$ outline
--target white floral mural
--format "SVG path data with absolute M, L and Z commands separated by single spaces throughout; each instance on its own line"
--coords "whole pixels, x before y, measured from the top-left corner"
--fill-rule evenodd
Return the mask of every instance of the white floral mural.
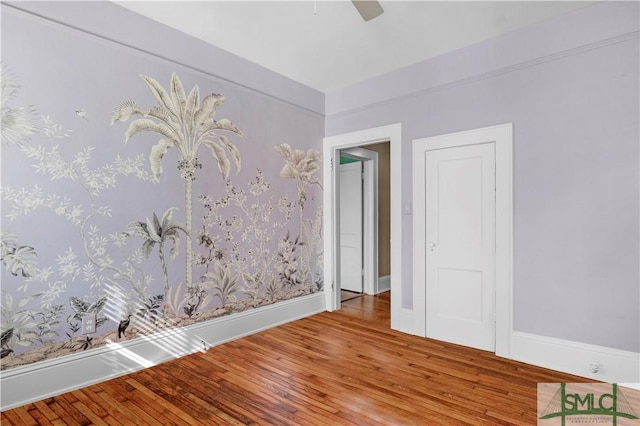
M 2 278 L 0 324 L 1 339 L 0 368 L 7 369 L 95 348 L 110 342 L 133 339 L 162 330 L 240 312 L 315 292 L 323 288 L 320 196 L 319 153 L 306 142 L 300 150 L 289 144 L 286 127 L 280 140 L 260 141 L 254 134 L 247 135 L 229 119 L 217 116 L 224 111 L 225 95 L 201 91 L 199 83 L 186 88 L 178 71 L 171 72 L 166 88 L 154 77 L 129 73 L 116 77 L 125 82 L 133 99 L 113 102 L 110 116 L 103 108 L 59 99 L 54 111 L 41 112 L 40 101 L 51 106 L 51 97 L 40 97 L 37 91 L 20 92 L 31 84 L 2 63 L 2 117 L 1 246 Z M 92 100 L 115 97 L 112 87 L 92 84 Z M 96 333 L 82 334 L 81 323 L 85 315 L 96 316 Z M 252 130 L 263 122 L 258 118 L 254 121 L 234 108 L 235 114 L 247 119 Z M 33 77 L 35 70 L 24 68 Z M 146 87 L 146 96 L 137 90 Z M 198 79 L 189 73 L 190 82 Z M 63 110 L 64 120 L 57 120 Z

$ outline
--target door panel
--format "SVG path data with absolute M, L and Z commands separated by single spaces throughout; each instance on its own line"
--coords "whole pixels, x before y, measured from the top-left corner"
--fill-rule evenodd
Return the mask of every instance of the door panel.
M 434 236 L 441 247 L 477 247 L 482 245 L 482 180 L 476 177 L 481 176 L 482 158 L 473 158 L 451 159 L 437 161 L 437 188 L 438 198 L 437 225 Z
M 425 183 L 425 240 L 427 244 L 425 260 L 426 292 L 426 333 L 429 337 L 486 350 L 494 350 L 495 343 L 495 155 L 493 143 L 482 144 L 424 151 Z
M 363 266 L 363 241 L 362 180 L 362 162 L 343 164 L 339 166 L 340 176 L 339 180 L 340 206 L 340 289 L 358 292 L 363 292 L 362 270 Z
M 439 317 L 476 323 L 482 323 L 482 305 L 475 302 L 482 297 L 482 272 L 456 269 L 440 268 L 438 271 L 437 305 Z M 466 295 L 466 297 L 460 297 L 460 295 Z

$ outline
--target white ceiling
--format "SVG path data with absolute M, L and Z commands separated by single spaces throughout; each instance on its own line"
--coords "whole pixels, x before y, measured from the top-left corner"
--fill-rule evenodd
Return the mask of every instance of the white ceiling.
M 385 11 L 383 15 L 368 22 L 364 22 L 350 1 L 235 1 L 116 1 L 122 6 L 210 43 L 325 93 L 331 92 L 366 79 L 461 48 L 593 3 L 577 1 L 380 1 Z

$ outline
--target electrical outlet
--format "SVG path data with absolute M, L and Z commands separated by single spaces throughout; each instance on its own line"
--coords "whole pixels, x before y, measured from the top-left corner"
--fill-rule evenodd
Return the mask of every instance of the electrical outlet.
M 90 313 L 82 316 L 82 334 L 84 335 L 88 334 L 92 334 L 96 332 L 96 314 L 94 313 Z

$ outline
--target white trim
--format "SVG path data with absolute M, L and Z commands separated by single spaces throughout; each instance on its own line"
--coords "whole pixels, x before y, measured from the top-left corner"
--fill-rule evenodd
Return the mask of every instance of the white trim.
M 401 152 L 402 148 L 401 131 L 401 123 L 395 123 L 390 125 L 353 132 L 324 138 L 323 147 L 323 164 L 324 258 L 325 289 L 327 310 L 340 309 L 339 291 L 335 288 L 336 242 L 334 219 L 336 212 L 335 194 L 336 194 L 335 180 L 336 167 L 332 170 L 331 165 L 339 160 L 335 152 L 340 149 L 390 141 L 391 161 L 391 272 L 391 327 L 397 330 L 405 331 L 406 322 L 403 318 L 402 299 L 402 226 L 401 195 L 402 191 L 401 180 Z
M 512 123 L 500 125 L 413 140 L 413 168 L 414 236 L 424 235 L 424 220 L 419 220 L 425 217 L 424 204 L 416 201 L 425 195 L 417 193 L 418 189 L 416 182 L 423 182 L 425 178 L 425 170 L 420 162 L 424 156 L 418 152 L 418 145 L 428 145 L 431 150 L 489 142 L 495 142 L 496 170 L 496 280 L 495 284 L 496 298 L 495 353 L 501 357 L 511 358 L 510 342 L 513 328 L 512 322 L 513 266 L 513 129 Z M 424 241 L 416 237 L 413 241 L 413 305 L 416 335 L 426 336 L 426 302 L 425 275 L 423 265 L 425 254 Z M 466 135 L 461 144 L 459 138 Z
M 363 237 L 364 247 L 364 276 L 363 291 L 367 294 L 375 294 L 378 287 L 378 156 L 377 152 L 372 152 L 373 159 L 368 161 L 363 162 L 364 179 L 363 184 L 364 210 L 364 222 L 367 228 Z
M 390 275 L 386 275 L 384 276 L 379 276 L 378 279 L 378 290 L 376 294 L 391 290 L 390 289 L 391 277 Z
M 363 169 L 363 230 L 363 268 L 364 272 L 363 279 L 363 292 L 370 295 L 377 294 L 378 285 L 378 153 L 367 149 L 357 147 L 340 150 L 340 154 L 355 159 L 362 161 Z M 338 173 L 335 177 L 339 177 Z
M 199 351 L 205 351 L 211 347 L 279 325 L 321 312 L 325 310 L 325 302 L 323 293 L 316 293 L 204 322 L 165 331 L 121 343 L 113 342 L 100 348 L 2 371 L 0 381 L 0 412 L 9 409 L 91 385 Z
M 593 345 L 519 332 L 513 332 L 511 344 L 513 359 L 519 361 L 538 366 L 600 381 L 614 383 L 628 383 L 635 384 L 640 383 L 640 353 L 631 352 Z M 591 372 L 589 366 L 595 362 L 599 363 L 599 370 L 595 373 Z
M 400 315 L 396 318 L 394 323 L 394 319 L 392 316 L 392 328 L 399 331 L 409 334 L 420 336 L 416 331 L 416 320 L 414 316 L 414 309 L 401 308 Z M 393 292 L 392 295 L 392 302 L 393 300 Z

